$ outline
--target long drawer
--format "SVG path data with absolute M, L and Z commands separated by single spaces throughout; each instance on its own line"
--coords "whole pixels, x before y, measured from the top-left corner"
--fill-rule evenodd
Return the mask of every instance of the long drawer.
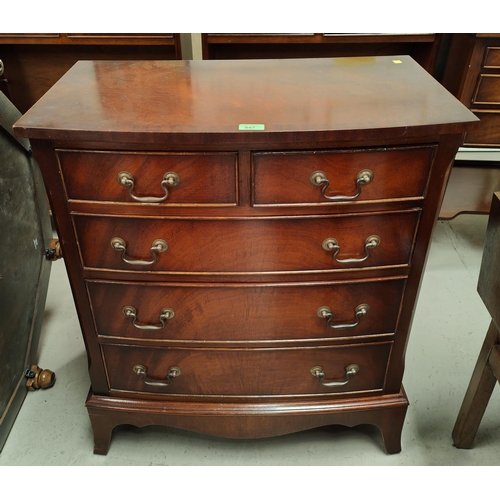
M 191 284 L 165 285 L 118 283 L 95 281 L 86 282 L 98 333 L 103 336 L 184 341 L 241 341 L 342 338 L 364 335 L 375 335 L 395 332 L 405 283 L 403 279 L 346 283 L 245 285 L 224 284 L 195 285 Z
M 320 204 L 340 202 L 363 202 L 409 198 L 420 198 L 424 197 L 427 180 L 435 149 L 432 145 L 417 147 L 327 151 L 259 152 L 252 155 L 254 174 L 254 192 L 253 196 L 255 205 L 297 205 Z
M 197 273 L 293 272 L 316 270 L 336 270 L 409 264 L 410 257 L 420 211 L 411 211 L 365 215 L 282 218 L 255 218 L 246 220 L 132 218 L 74 215 L 74 221 L 84 267 L 118 270 Z
M 106 344 L 102 347 L 110 389 L 114 390 L 153 393 L 199 395 L 289 395 L 371 391 L 382 390 L 392 343 L 383 343 L 336 347 L 275 349 L 166 349 Z M 331 386 L 323 385 L 334 382 Z
M 473 111 L 481 121 L 481 126 L 475 130 L 466 134 L 464 141 L 464 146 L 491 146 L 500 147 L 500 110 L 483 110 L 473 109 Z
M 226 204 L 233 205 L 237 203 L 237 154 L 233 152 L 201 153 L 152 153 L 58 150 L 57 155 L 60 165 L 68 199 L 107 202 L 140 203 L 158 203 L 168 205 Z

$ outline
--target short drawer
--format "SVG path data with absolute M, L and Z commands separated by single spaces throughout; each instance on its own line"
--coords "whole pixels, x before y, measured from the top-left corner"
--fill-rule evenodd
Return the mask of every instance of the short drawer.
M 495 75 L 483 74 L 479 76 L 477 87 L 472 99 L 472 104 L 493 105 L 500 105 L 500 75 Z
M 213 220 L 108 217 L 84 215 L 73 215 L 84 267 L 117 270 L 187 273 L 241 273 L 306 272 L 312 270 L 336 270 L 408 264 L 410 257 L 420 211 L 410 211 L 364 215 L 284 218 L 265 218 Z
M 101 344 L 107 372 L 110 390 L 172 394 L 201 395 L 265 395 L 328 394 L 342 392 L 358 392 L 382 390 L 392 344 L 389 342 L 354 346 L 311 348 L 269 349 L 153 349 L 145 347 Z M 356 372 L 347 370 L 353 365 L 359 368 Z M 319 367 L 325 375 L 320 379 Z
M 85 200 L 103 202 L 142 203 L 157 203 L 171 205 L 222 204 L 233 205 L 237 203 L 237 154 L 232 152 L 202 153 L 152 153 L 58 150 L 57 153 L 67 194 L 68 200 Z
M 422 198 L 425 193 L 428 175 L 435 149 L 432 145 L 420 147 L 366 149 L 360 150 L 273 152 L 253 152 L 254 186 L 253 199 L 254 205 L 303 205 L 348 202 L 371 202 L 385 200 L 408 198 Z
M 485 146 L 500 147 L 500 110 L 496 111 L 484 111 L 473 109 L 474 114 L 480 119 L 480 123 L 476 130 L 473 131 L 466 134 L 463 145 L 466 146 Z
M 178 285 L 117 283 L 94 281 L 87 282 L 88 289 L 98 333 L 102 336 L 143 339 L 157 339 L 179 341 L 215 341 L 219 342 L 270 341 L 274 340 L 343 338 L 366 335 L 395 333 L 405 282 L 402 278 L 387 280 L 346 283 L 241 285 L 233 284 Z M 321 308 L 329 308 L 326 315 Z
M 483 65 L 484 68 L 489 69 L 500 69 L 500 47 L 487 47 L 485 51 L 485 55 Z

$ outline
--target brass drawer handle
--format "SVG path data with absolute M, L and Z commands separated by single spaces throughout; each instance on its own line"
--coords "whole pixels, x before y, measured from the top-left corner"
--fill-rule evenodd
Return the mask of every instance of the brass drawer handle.
M 357 364 L 352 364 L 346 367 L 346 379 L 341 381 L 334 381 L 326 382 L 324 381 L 325 373 L 321 366 L 316 366 L 310 369 L 310 373 L 315 377 L 319 378 L 319 382 L 326 387 L 332 387 L 343 386 L 347 384 L 351 379 L 351 377 L 358 373 L 360 369 Z
M 340 251 L 340 247 L 337 240 L 334 238 L 328 238 L 323 241 L 322 246 L 325 251 L 334 251 L 333 258 L 336 261 L 340 263 L 357 263 L 362 262 L 368 259 L 370 255 L 369 250 L 376 247 L 380 245 L 381 240 L 379 236 L 373 235 L 366 238 L 364 247 L 366 254 L 365 256 L 360 258 L 356 258 L 338 259 L 337 256 Z
M 332 312 L 330 308 L 326 306 L 321 306 L 317 311 L 317 317 L 327 319 L 327 326 L 332 329 L 342 329 L 353 328 L 360 324 L 361 317 L 366 315 L 370 309 L 369 304 L 361 304 L 356 307 L 355 312 L 356 320 L 354 323 L 338 324 L 332 325 L 331 322 L 333 320 L 333 316 Z
M 165 308 L 161 310 L 159 317 L 160 325 L 155 325 L 141 324 L 137 323 L 137 312 L 135 308 L 131 306 L 126 306 L 122 308 L 122 312 L 127 318 L 131 318 L 133 320 L 132 323 L 135 328 L 143 330 L 159 330 L 165 327 L 168 320 L 173 318 L 175 316 L 175 312 L 170 308 Z
M 133 194 L 133 190 L 135 185 L 135 179 L 129 172 L 123 171 L 117 174 L 117 179 L 118 183 L 123 186 L 129 188 L 129 194 L 133 200 L 144 203 L 158 203 L 167 199 L 169 195 L 168 189 L 176 186 L 180 184 L 180 176 L 174 172 L 168 172 L 164 174 L 162 182 L 160 184 L 165 193 L 163 197 L 153 197 L 149 196 L 145 197 L 139 197 Z
M 147 376 L 147 372 L 146 368 L 142 365 L 134 365 L 133 370 L 137 375 L 141 376 L 144 384 L 152 386 L 166 387 L 172 384 L 172 379 L 181 375 L 181 371 L 178 367 L 174 366 L 170 367 L 168 370 L 166 379 L 162 380 L 158 380 L 152 379 Z
M 168 244 L 164 240 L 160 239 L 155 240 L 152 244 L 150 251 L 153 258 L 151 261 L 148 261 L 136 259 L 132 259 L 126 256 L 126 244 L 124 240 L 118 237 L 111 238 L 111 247 L 116 251 L 121 252 L 121 258 L 125 263 L 133 265 L 140 265 L 142 266 L 155 264 L 157 261 L 157 253 L 161 253 L 168 250 Z
M 357 193 L 353 195 L 345 195 L 327 196 L 325 193 L 331 183 L 323 171 L 316 171 L 311 174 L 308 181 L 315 187 L 323 186 L 321 193 L 325 199 L 333 201 L 346 201 L 353 200 L 360 196 L 362 191 L 362 186 L 370 183 L 373 181 L 374 175 L 371 170 L 366 169 L 361 171 L 357 174 L 355 184 L 357 188 Z

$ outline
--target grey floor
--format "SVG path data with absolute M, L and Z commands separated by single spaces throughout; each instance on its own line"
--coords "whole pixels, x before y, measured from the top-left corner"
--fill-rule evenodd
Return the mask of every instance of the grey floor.
M 462 215 L 450 222 L 437 222 L 407 351 L 404 385 L 410 401 L 402 438 L 402 453 L 389 456 L 384 453 L 378 430 L 368 425 L 350 429 L 338 426 L 269 439 L 239 441 L 216 438 L 173 429 L 154 427 L 140 429 L 126 428 L 115 430 L 108 456 L 94 455 L 91 428 L 84 404 L 89 385 L 84 347 L 63 262 L 58 260 L 53 266 L 42 334 L 39 365 L 57 372 L 57 383 L 52 389 L 29 393 L 0 457 L 0 465 L 323 465 L 389 466 L 400 465 L 500 465 L 500 393 L 497 386 L 485 415 L 472 450 L 458 450 L 452 445 L 451 432 L 490 320 L 476 290 L 487 221 L 487 216 Z

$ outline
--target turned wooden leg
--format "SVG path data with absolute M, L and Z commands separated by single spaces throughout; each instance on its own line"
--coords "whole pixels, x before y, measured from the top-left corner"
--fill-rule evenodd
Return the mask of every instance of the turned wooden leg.
M 453 430 L 452 436 L 454 444 L 457 448 L 472 448 L 473 442 L 495 385 L 497 380 L 495 373 L 495 367 L 498 375 L 499 353 L 498 349 L 494 345 L 500 343 L 500 335 L 493 321 L 492 320 L 480 353 L 467 390 Z
M 89 415 L 92 427 L 94 438 L 94 454 L 107 455 L 110 446 L 113 429 L 117 424 L 104 414 L 94 412 L 89 410 Z

